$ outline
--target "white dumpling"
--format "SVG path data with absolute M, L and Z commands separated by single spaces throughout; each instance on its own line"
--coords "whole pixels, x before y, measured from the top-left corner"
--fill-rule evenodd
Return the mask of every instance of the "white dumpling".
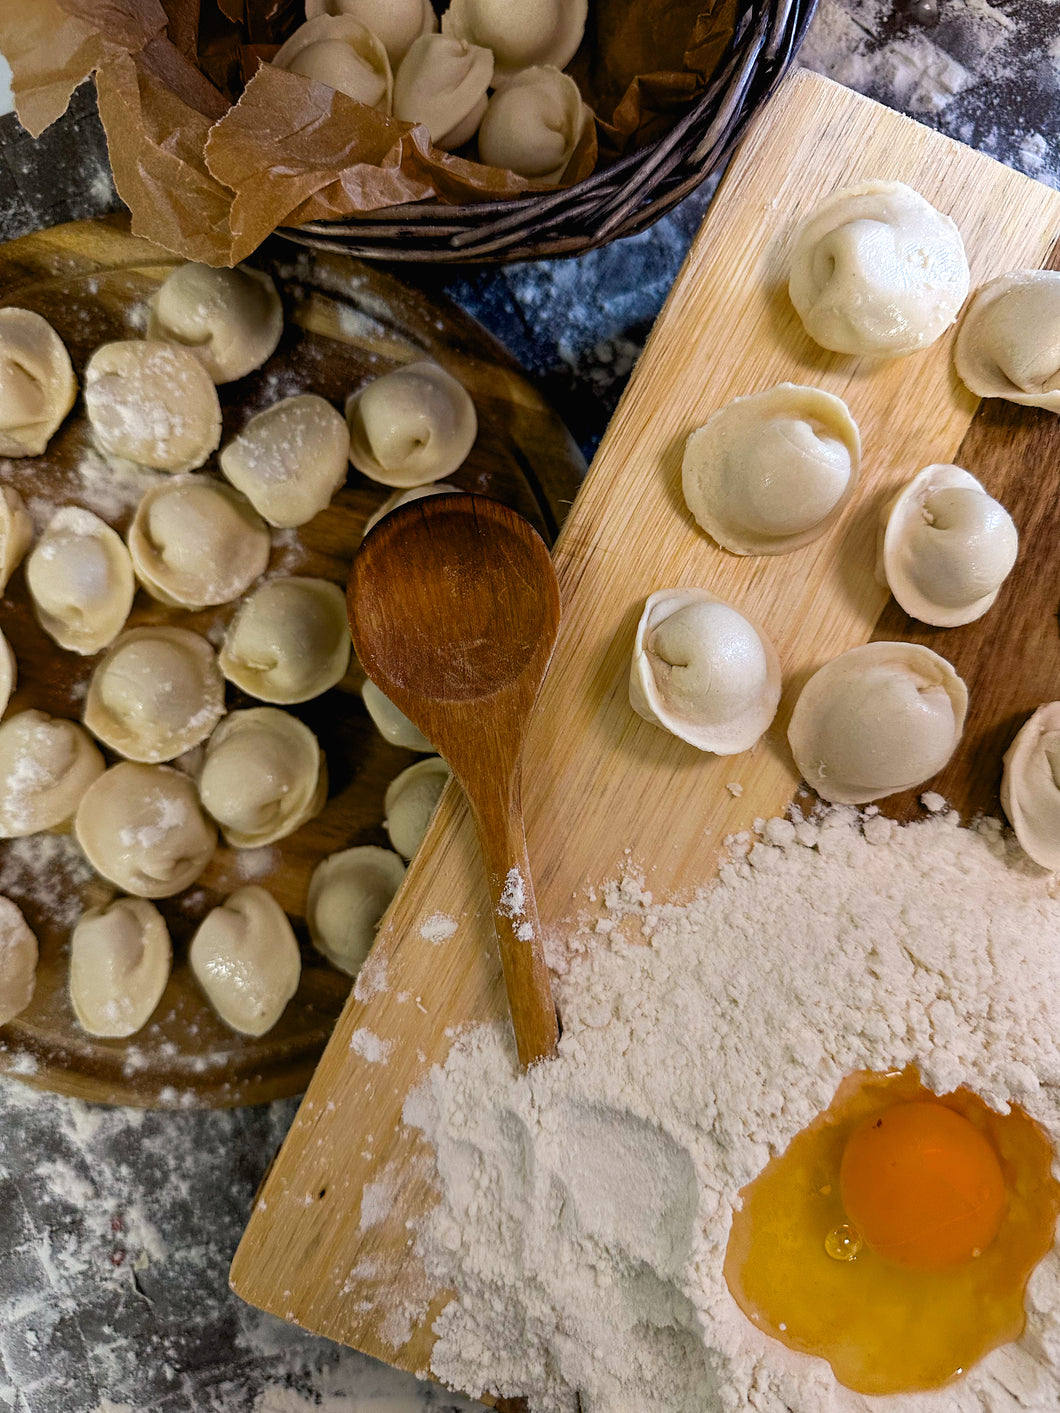
M 277 67 L 322 83 L 360 102 L 390 114 L 393 94 L 393 78 L 387 52 L 381 40 L 362 23 L 346 15 L 333 16 L 321 14 L 303 23 L 281 47 L 272 60 Z
M 871 180 L 833 192 L 814 207 L 795 232 L 789 287 L 790 297 L 809 335 L 824 348 L 842 353 L 883 357 L 902 356 L 931 345 L 955 320 L 969 289 L 969 269 L 962 240 L 955 223 L 902 182 Z
M 13 652 L 1 629 L 0 632 L 0 718 L 6 710 L 17 681 L 17 663 Z
M 33 524 L 22 498 L 14 488 L 0 485 L 0 594 L 4 593 L 11 575 L 23 558 L 33 539 Z
M 339 970 L 352 977 L 356 976 L 371 948 L 379 922 L 401 884 L 405 873 L 405 865 L 396 853 L 374 846 L 360 846 L 332 854 L 319 863 L 311 876 L 306 911 L 306 920 L 313 945 Z
M 409 48 L 395 75 L 393 95 L 393 116 L 401 121 L 426 126 L 432 145 L 450 152 L 461 146 L 473 136 L 486 110 L 488 90 L 494 74 L 494 59 L 489 49 L 447 35 L 428 33 L 416 39 Z
M 128 544 L 136 576 L 147 592 L 162 603 L 195 609 L 230 602 L 240 597 L 266 569 L 272 545 L 268 528 L 246 498 L 232 488 L 203 477 L 182 477 L 150 489 L 141 499 L 128 534 Z
M 520 0 L 517 5 L 508 0 L 452 0 L 442 19 L 442 33 L 480 45 L 493 51 L 498 79 L 535 65 L 551 65 L 562 70 L 572 59 L 582 40 L 587 18 L 588 0 Z
M 435 482 L 457 470 L 469 454 L 477 434 L 477 417 L 473 402 L 462 384 L 434 362 L 422 361 L 397 369 L 367 383 L 348 399 L 346 410 L 350 433 L 350 460 L 356 469 L 379 483 L 404 488 Z
M 390 744 L 415 752 L 433 752 L 434 748 L 423 734 L 382 691 L 374 682 L 367 678 L 361 688 L 362 699 L 374 724 L 381 734 Z
M 301 970 L 300 951 L 288 918 L 273 897 L 262 887 L 248 886 L 236 891 L 206 916 L 193 937 L 189 951 L 190 968 L 217 1014 L 229 1027 L 245 1035 L 262 1036 L 276 1024 L 298 987 Z
M 966 386 L 977 396 L 1002 398 L 1014 403 L 1060 412 L 1060 272 L 1049 270 L 1018 270 L 991 280 L 976 290 L 962 321 L 954 348 L 955 369 Z
M 549 183 L 560 182 L 591 117 L 575 81 L 555 67 L 542 66 L 529 68 L 512 76 L 490 98 L 478 132 L 478 159 L 487 165 L 507 169 L 529 179 Z
M 430 485 L 413 487 L 404 491 L 394 491 L 387 499 L 366 521 L 362 534 L 362 539 L 377 524 L 394 510 L 422 498 L 443 494 L 459 494 L 461 489 L 447 482 L 437 482 Z
M 630 672 L 629 693 L 631 706 L 643 719 L 666 730 L 701 750 L 727 756 L 749 750 L 772 722 L 780 700 L 781 674 L 776 652 L 763 631 L 748 618 L 703 588 L 677 588 L 658 591 L 648 598 L 637 629 Z
M 344 15 L 359 22 L 376 35 L 385 47 L 392 69 L 396 69 L 413 42 L 419 35 L 438 31 L 438 20 L 430 0 L 306 0 L 306 19 L 310 20 L 322 15 Z
M 153 764 L 175 759 L 209 737 L 224 713 L 224 681 L 212 646 L 204 637 L 188 629 L 159 625 L 134 628 L 123 634 L 93 669 L 84 709 L 84 723 L 101 742 L 130 760 Z
M 410 860 L 418 850 L 451 772 L 447 764 L 439 756 L 430 756 L 406 768 L 391 783 L 386 792 L 384 804 L 386 831 L 394 848 L 405 860 Z
M 314 394 L 302 394 L 281 400 L 250 418 L 242 432 L 222 450 L 219 460 L 222 473 L 245 496 L 263 518 L 275 527 L 301 526 L 326 508 L 346 477 L 349 453 L 349 432 L 344 418 L 327 400 Z
M 21 457 L 40 455 L 74 403 L 78 386 L 67 350 L 51 325 L 39 315 L 29 310 L 9 307 L 0 309 L 0 456 Z
M 878 546 L 877 578 L 888 587 L 904 611 L 924 623 L 947 628 L 975 621 L 988 611 L 1016 561 L 1019 535 L 1008 513 L 971 474 L 957 466 L 944 464 L 925 467 L 882 508 Z
M 86 731 L 78 723 L 62 718 L 53 718 L 38 710 L 32 709 L 17 713 L 0 723 L 0 838 L 19 837 L 60 826 L 74 815 L 85 793 L 105 769 L 103 758 Z
M 263 846 L 290 835 L 321 809 L 327 795 L 327 772 L 315 734 L 301 720 L 277 708 L 265 707 L 232 712 L 217 728 L 209 741 L 199 781 L 200 798 L 206 810 L 216 820 L 227 843 L 240 849 Z
M 1039 707 L 1024 724 L 1003 757 L 1003 772 L 1001 788 L 1001 805 L 1014 830 L 1019 843 L 1030 858 L 1043 867 L 1054 871 L 1060 868 L 1060 702 L 1050 702 Z
M 849 650 L 821 667 L 808 681 L 795 705 L 788 734 L 795 762 L 805 781 L 824 799 L 834 803 L 861 804 L 922 785 L 946 765 L 961 739 L 967 706 L 967 687 L 945 659 L 923 646 L 901 642 L 875 642 Z
M 102 450 L 141 465 L 167 472 L 186 472 L 201 466 L 220 443 L 221 413 L 215 386 L 203 365 L 190 350 L 172 342 L 131 340 L 105 344 L 94 352 L 85 368 L 85 406 L 90 423 Z
M 118 533 L 92 512 L 76 506 L 64 506 L 55 513 L 25 563 L 26 583 L 40 625 L 61 647 L 87 656 L 99 652 L 121 631 L 131 608 L 135 590 L 133 568 L 127 548 Z
M 85 792 L 75 815 L 75 835 L 92 868 L 125 892 L 143 898 L 171 897 L 191 885 L 203 873 L 216 847 L 216 831 L 202 811 L 194 784 L 183 772 L 168 766 L 124 761 L 110 768 Z
M 7 897 L 0 896 L 0 1025 L 5 1025 L 26 1009 L 34 996 L 39 949 L 36 936 L 29 927 L 17 905 Z
M 86 910 L 75 926 L 70 941 L 69 993 L 71 1004 L 80 1026 L 89 1034 L 107 1038 L 124 1038 L 137 1032 L 147 1023 L 162 997 L 171 971 L 171 945 L 168 929 L 159 911 L 146 899 L 121 897 L 103 907 Z
M 162 284 L 151 301 L 147 338 L 180 344 L 196 357 L 216 385 L 240 379 L 263 364 L 275 350 L 283 330 L 283 308 L 271 277 L 250 267 L 216 268 L 193 262 L 179 266 Z
M 738 554 L 781 554 L 800 548 L 824 534 L 840 515 L 857 486 L 860 464 L 860 435 L 843 400 L 819 389 L 786 383 L 727 403 L 687 438 L 682 465 L 682 487 L 685 501 L 698 524 L 722 547 Z
M 343 679 L 349 664 L 351 648 L 344 592 L 335 585 L 319 578 L 288 577 L 267 580 L 244 601 L 228 628 L 219 656 L 221 669 L 227 679 L 256 699 L 284 706 L 315 698 Z

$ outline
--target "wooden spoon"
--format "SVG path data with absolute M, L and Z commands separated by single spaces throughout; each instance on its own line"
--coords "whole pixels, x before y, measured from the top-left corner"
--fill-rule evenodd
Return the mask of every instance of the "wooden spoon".
M 548 548 L 527 521 L 497 501 L 472 494 L 427 496 L 390 513 L 369 532 L 353 562 L 348 587 L 348 612 L 354 646 L 365 672 L 423 733 L 446 760 L 469 800 L 485 862 L 502 965 L 520 1064 L 525 1068 L 553 1054 L 559 1034 L 527 856 L 520 797 L 520 762 L 524 730 L 552 654 L 560 616 L 558 586 Z

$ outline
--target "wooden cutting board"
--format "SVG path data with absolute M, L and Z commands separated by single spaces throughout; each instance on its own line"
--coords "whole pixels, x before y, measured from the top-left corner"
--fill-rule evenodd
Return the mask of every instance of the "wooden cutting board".
M 731 165 L 612 421 L 555 551 L 565 613 L 556 654 L 526 742 L 525 797 L 529 850 L 544 929 L 561 938 L 592 905 L 588 889 L 639 862 L 656 897 L 686 895 L 713 876 L 724 836 L 784 810 L 799 784 L 785 739 L 792 706 L 807 677 L 828 658 L 875 637 L 916 638 L 948 656 L 970 684 L 971 706 L 966 736 L 951 766 L 934 784 L 963 810 L 996 810 L 1001 752 L 1022 718 L 1042 700 L 1060 695 L 1060 553 L 1060 421 L 1050 414 L 992 405 L 980 411 L 951 368 L 952 332 L 922 354 L 882 363 L 829 354 L 807 338 L 785 292 L 795 222 L 826 192 L 869 176 L 905 180 L 955 219 L 966 240 L 974 284 L 1014 267 L 1045 265 L 1060 231 L 1060 194 L 819 77 L 798 71 L 759 117 Z M 233 1286 L 247 1301 L 412 1371 L 429 1369 L 432 1321 L 447 1297 L 416 1305 L 423 1284 L 412 1247 L 412 1226 L 431 1203 L 431 1153 L 400 1124 L 404 1097 L 447 1052 L 454 1028 L 505 1018 L 504 1000 L 482 875 L 464 802 L 452 789 L 375 947 L 257 1204 L 232 1269 Z M 846 399 L 862 431 L 864 476 L 855 500 L 830 535 L 787 557 L 746 559 L 723 553 L 697 530 L 680 497 L 680 460 L 686 435 L 727 400 L 787 380 L 818 385 Z M 727 759 L 708 758 L 634 716 L 627 701 L 627 675 L 634 629 L 647 593 L 680 583 L 707 586 L 761 620 L 778 648 L 786 687 L 776 724 L 751 753 Z M 881 501 L 924 464 L 954 461 L 965 466 L 1011 509 L 1022 536 L 1021 560 L 989 616 L 965 629 L 924 631 L 897 612 L 873 577 L 876 518 Z M 441 947 L 423 939 L 423 920 L 439 911 L 459 920 L 458 932 Z M 388 1047 L 384 1063 L 370 1063 L 350 1042 L 364 1028 Z M 883 808 L 903 819 L 919 811 L 915 798 L 893 798 Z M 394 1193 L 386 1220 L 373 1223 L 380 1191 Z M 361 1199 L 374 1182 L 372 1212 Z

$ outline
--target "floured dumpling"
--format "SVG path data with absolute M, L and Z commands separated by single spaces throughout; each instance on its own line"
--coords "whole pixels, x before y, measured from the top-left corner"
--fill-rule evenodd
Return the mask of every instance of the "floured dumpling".
M 362 23 L 346 15 L 321 14 L 303 23 L 281 47 L 272 60 L 277 67 L 325 84 L 355 100 L 390 114 L 394 80 L 387 52 L 381 40 Z
M 349 453 L 349 433 L 345 420 L 329 402 L 314 394 L 299 394 L 276 403 L 251 417 L 241 433 L 220 452 L 220 466 L 224 475 L 246 497 L 262 517 L 275 527 L 301 526 L 326 508 L 346 477 Z
M 402 121 L 427 126 L 432 145 L 451 152 L 469 140 L 478 128 L 487 105 L 487 93 L 493 77 L 495 59 L 488 49 L 442 34 L 426 33 L 413 42 L 397 70 L 394 81 L 393 116 Z
M 34 610 L 43 629 L 62 647 L 87 656 L 100 651 L 118 635 L 128 616 L 136 590 L 130 555 L 118 533 L 92 512 L 74 505 L 57 510 L 26 562 L 26 580 Z
M 520 0 L 517 5 L 508 0 L 452 0 L 442 19 L 442 33 L 480 45 L 493 51 L 498 79 L 535 65 L 551 65 L 562 70 L 572 59 L 582 39 L 587 19 L 588 0 Z
M 311 878 L 307 902 L 306 919 L 313 945 L 339 970 L 352 977 L 357 975 L 372 946 L 379 921 L 402 883 L 406 867 L 396 853 L 374 846 L 360 846 L 330 855 L 317 865 Z
M 937 211 L 918 193 L 901 182 L 870 180 L 829 194 L 811 210 L 795 232 L 789 287 L 790 297 L 809 335 L 824 348 L 843 353 L 882 357 L 903 356 L 930 345 L 953 323 L 969 289 L 969 269 L 960 233 L 950 218 Z
M 722 547 L 739 554 L 780 554 L 799 548 L 824 534 L 839 516 L 857 486 L 860 463 L 860 435 L 843 400 L 819 389 L 786 383 L 727 403 L 687 438 L 682 465 L 682 493 L 696 521 Z
M 0 896 L 0 1025 L 5 1025 L 26 1009 L 34 996 L 38 956 L 38 942 L 16 904 L 7 897 Z
M 349 398 L 346 409 L 350 432 L 350 460 L 357 470 L 379 483 L 404 488 L 434 482 L 456 471 L 469 454 L 477 434 L 477 417 L 473 402 L 461 383 L 432 361 L 421 361 L 395 370 L 367 383 Z
M 551 183 L 560 181 L 572 157 L 591 116 L 573 79 L 554 67 L 542 66 L 527 69 L 512 76 L 491 97 L 479 128 L 478 143 L 479 160 L 490 166 L 509 169 L 528 179 Z
M 1050 870 L 1060 869 L 1060 702 L 1050 702 L 1039 707 L 1024 724 L 1003 757 L 1001 804 L 1022 848 L 1036 863 Z
M 214 1009 L 227 1025 L 244 1035 L 261 1036 L 275 1025 L 298 987 L 301 969 L 300 951 L 288 918 L 270 894 L 262 887 L 248 886 L 236 891 L 206 916 L 193 937 L 189 951 L 190 968 Z
M 171 970 L 171 943 L 166 923 L 154 905 L 142 898 L 121 897 L 105 906 L 86 911 L 75 926 L 70 943 L 69 982 L 70 1001 L 80 1026 L 89 1034 L 107 1038 L 124 1038 L 137 1032 L 147 1023 L 163 995 Z
M 76 838 L 94 870 L 129 894 L 146 898 L 171 897 L 191 885 L 205 869 L 216 847 L 216 831 L 202 811 L 194 784 L 183 772 L 167 766 L 124 761 L 105 771 L 84 794 L 75 817 Z
M 183 477 L 149 490 L 141 499 L 127 537 L 135 574 L 148 593 L 163 603 L 195 609 L 234 601 L 243 594 L 266 569 L 272 545 L 268 528 L 248 501 L 234 489 L 203 477 Z
M 32 709 L 17 713 L 0 723 L 0 838 L 19 837 L 60 826 L 73 816 L 86 792 L 105 769 L 103 757 L 80 724 L 63 718 L 53 718 L 38 710 Z
M 209 741 L 199 783 L 201 802 L 220 827 L 224 839 L 235 848 L 261 847 L 289 835 L 321 810 L 327 794 L 327 773 L 315 734 L 299 719 L 276 708 L 264 707 L 232 712 L 216 729 Z
M 258 700 L 284 705 L 304 702 L 323 693 L 342 679 L 350 662 L 351 648 L 344 594 L 335 584 L 316 578 L 289 577 L 267 580 L 246 599 L 229 625 L 219 656 L 221 669 L 227 679 Z
M 0 310 L 0 456 L 21 457 L 40 455 L 74 403 L 77 391 L 77 384 L 67 350 L 52 326 L 37 313 L 9 306 Z
M 419 35 L 437 31 L 438 21 L 430 0 L 306 0 L 306 19 L 310 20 L 322 15 L 344 15 L 359 22 L 372 32 L 385 46 L 391 66 L 395 71 L 411 45 Z
M 392 781 L 386 792 L 384 806 L 386 831 L 394 848 L 405 860 L 410 860 L 418 850 L 450 774 L 447 764 L 439 756 L 430 756 L 409 766 Z
M 968 388 L 979 397 L 999 397 L 1015 403 L 1060 412 L 1060 272 L 1049 270 L 1018 270 L 991 280 L 976 291 L 963 318 L 954 349 L 955 370 Z
M 11 575 L 23 558 L 33 539 L 33 524 L 21 496 L 14 488 L 0 485 L 0 595 L 4 592 Z
M 773 720 L 780 700 L 781 674 L 776 652 L 766 635 L 749 619 L 708 591 L 697 588 L 678 588 L 659 591 L 648 597 L 637 629 L 630 673 L 629 695 L 632 708 L 648 722 L 662 727 L 698 749 L 728 756 L 751 749 Z
M 946 765 L 961 739 L 967 706 L 967 688 L 947 661 L 924 646 L 900 642 L 875 642 L 849 650 L 821 667 L 807 682 L 795 706 L 788 733 L 795 762 L 804 779 L 824 799 L 834 803 L 861 804 L 922 785 Z
M 461 493 L 459 488 L 447 482 L 437 482 L 430 485 L 414 487 L 404 491 L 394 491 L 380 507 L 366 521 L 362 534 L 362 539 L 377 524 L 395 509 L 418 499 L 435 495 Z
M 97 664 L 91 677 L 84 710 L 84 723 L 102 743 L 131 760 L 147 763 L 169 762 L 209 737 L 224 713 L 224 683 L 213 648 L 204 637 L 188 629 L 154 624 L 132 629 L 122 635 Z
M 239 379 L 262 365 L 274 352 L 283 331 L 283 309 L 271 277 L 250 267 L 214 268 L 191 261 L 177 268 L 163 283 L 151 301 L 148 338 L 179 344 L 191 351 L 216 385 Z
M 1001 585 L 1017 561 L 1018 535 L 1009 513 L 966 471 L 954 465 L 931 465 L 919 472 L 882 510 L 877 561 L 877 580 L 887 585 L 901 607 L 914 618 L 934 626 L 951 627 L 977 620 L 994 604 Z
M 6 710 L 17 681 L 17 663 L 13 652 L 1 629 L 0 632 L 0 718 Z
M 376 685 L 371 679 L 366 679 L 361 688 L 361 695 L 369 714 L 380 733 L 389 743 L 412 751 L 423 752 L 433 752 L 434 748 L 424 735 Z
M 103 345 L 91 356 L 85 370 L 85 407 L 95 435 L 103 450 L 144 466 L 168 472 L 185 472 L 201 466 L 219 443 L 221 431 L 220 407 L 213 381 L 193 352 L 179 345 L 158 341 L 130 340 Z

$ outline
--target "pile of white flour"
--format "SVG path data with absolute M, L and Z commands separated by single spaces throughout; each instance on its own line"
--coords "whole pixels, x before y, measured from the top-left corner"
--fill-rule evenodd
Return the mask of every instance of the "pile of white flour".
M 606 914 L 572 957 L 557 990 L 564 1027 L 558 1060 L 519 1077 L 509 1037 L 497 1027 L 468 1032 L 407 1102 L 405 1116 L 436 1149 L 441 1200 L 418 1237 L 429 1277 L 460 1292 L 439 1318 L 432 1371 L 465 1390 L 527 1395 L 534 1413 L 591 1413 L 702 1413 L 712 1409 L 840 1413 L 844 1410 L 1055 1410 L 1060 1404 L 1060 1258 L 1054 1249 L 1031 1278 L 1027 1329 L 1021 1341 L 993 1352 L 958 1383 L 937 1393 L 866 1399 L 840 1387 L 823 1361 L 795 1354 L 758 1332 L 735 1306 L 721 1271 L 737 1191 L 829 1103 L 840 1080 L 851 1071 L 919 1065 L 926 1083 L 940 1093 L 967 1084 L 1000 1111 L 1016 1100 L 1060 1141 L 1060 900 L 1051 895 L 1050 881 L 992 821 L 970 831 L 946 814 L 900 829 L 880 815 L 833 808 L 813 822 L 769 821 L 757 842 L 741 837 L 717 884 L 684 906 L 655 904 L 638 880 L 626 879 L 605 891 Z

